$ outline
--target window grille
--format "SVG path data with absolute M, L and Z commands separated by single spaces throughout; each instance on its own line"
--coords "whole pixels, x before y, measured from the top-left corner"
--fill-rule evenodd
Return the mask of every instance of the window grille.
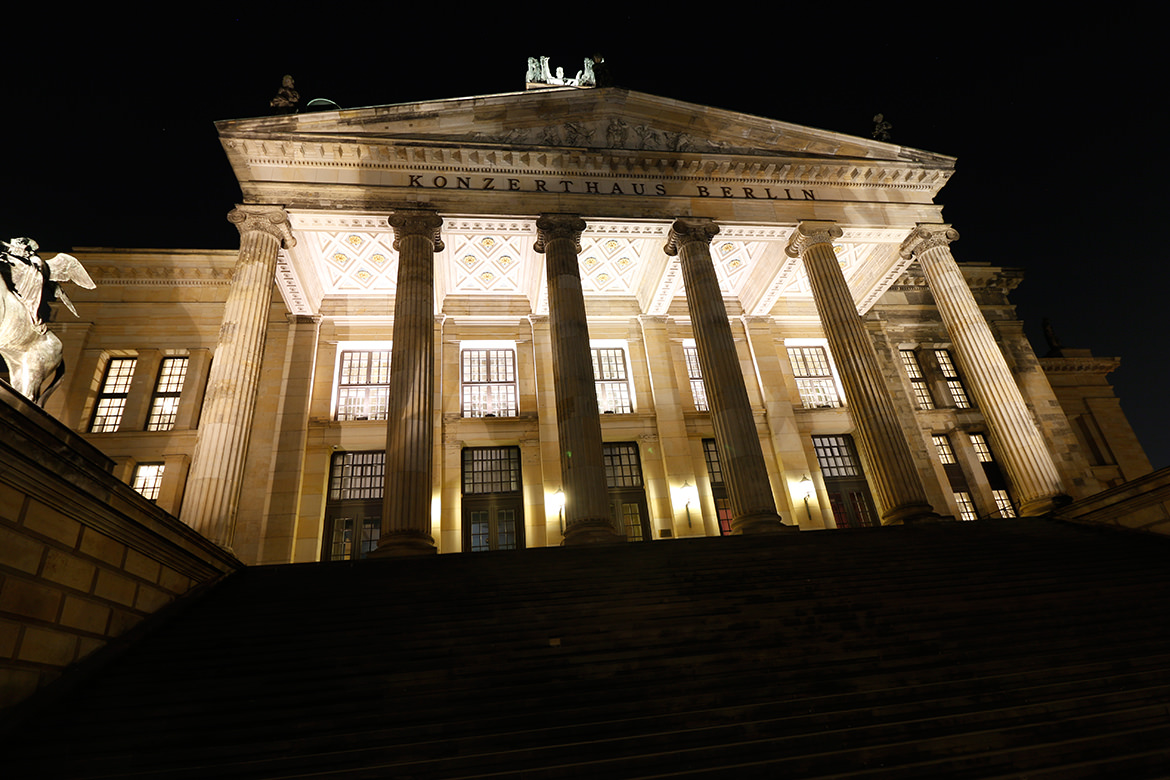
M 509 349 L 464 349 L 462 353 L 462 417 L 514 417 L 518 415 L 517 393 L 514 350 Z
M 385 452 L 379 450 L 336 453 L 333 457 L 330 478 L 329 501 L 382 499 L 384 490 L 385 460 Z
M 180 398 L 184 383 L 188 365 L 188 357 L 169 357 L 162 360 L 149 414 L 146 427 L 147 431 L 169 431 L 174 428 Z
M 964 491 L 955 491 L 954 496 L 960 512 L 960 519 L 963 521 L 972 521 L 977 519 L 977 514 L 971 497 L 969 493 Z
M 157 500 L 161 487 L 164 468 L 164 463 L 141 463 L 136 466 L 131 484 L 132 488 L 149 500 Z
M 986 437 L 982 434 L 976 433 L 970 435 L 970 440 L 980 462 L 985 463 L 990 463 L 994 462 Z
M 929 410 L 935 407 L 927 384 L 921 370 L 916 353 L 912 350 L 901 350 L 900 353 L 903 366 L 910 380 L 916 401 L 920 409 Z
M 713 439 L 703 439 L 702 443 L 707 467 L 710 480 L 712 484 L 723 484 L 724 480 L 723 476 L 716 443 Z
M 787 348 L 799 392 L 804 408 L 832 408 L 839 407 L 841 403 L 832 374 L 826 348 L 819 346 L 791 346 Z
M 941 371 L 955 406 L 959 408 L 970 408 L 971 405 L 948 350 L 944 349 L 936 349 L 935 354 Z
M 115 432 L 119 429 L 136 363 L 136 358 L 110 358 L 96 403 L 90 431 L 96 433 Z
M 1005 518 L 1013 518 L 1017 516 L 1011 501 L 1010 496 L 1006 490 L 998 489 L 993 489 L 992 492 L 1000 517 Z
M 338 379 L 338 398 L 336 416 L 337 421 L 364 420 L 386 420 L 388 415 L 391 350 L 369 350 L 365 351 L 342 351 Z
M 609 443 L 603 445 L 603 460 L 608 488 L 643 487 L 643 482 L 637 445 L 633 443 Z
M 840 435 L 829 435 L 827 436 L 813 436 L 814 449 L 823 475 L 827 477 L 856 477 L 862 474 L 854 456 L 851 444 L 846 436 Z
M 693 398 L 696 410 L 701 411 L 709 411 L 708 403 L 697 348 L 692 346 L 684 346 L 684 357 Z
M 593 348 L 592 358 L 599 412 L 604 413 L 628 414 L 633 412 L 630 395 L 624 348 Z
M 515 492 L 520 490 L 521 470 L 519 447 L 508 446 L 506 447 L 468 448 L 463 449 L 463 495 Z
M 949 440 L 946 435 L 933 434 L 932 439 L 942 464 L 956 464 L 957 462 Z

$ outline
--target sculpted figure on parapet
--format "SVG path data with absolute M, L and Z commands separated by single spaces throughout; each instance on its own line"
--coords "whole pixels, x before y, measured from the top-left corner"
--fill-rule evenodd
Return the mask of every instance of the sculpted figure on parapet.
M 0 242 L 0 275 L 3 279 L 3 288 L 0 292 L 0 353 L 8 367 L 11 383 L 17 391 L 39 405 L 43 405 L 64 375 L 61 341 L 48 330 L 51 300 L 60 300 L 77 317 L 77 311 L 60 286 L 62 282 L 72 282 L 88 289 L 94 288 L 94 283 L 78 260 L 67 254 L 57 254 L 46 262 L 37 255 L 38 244 L 29 237 L 17 237 L 8 242 Z M 42 390 L 43 382 L 52 372 L 54 379 L 47 389 Z

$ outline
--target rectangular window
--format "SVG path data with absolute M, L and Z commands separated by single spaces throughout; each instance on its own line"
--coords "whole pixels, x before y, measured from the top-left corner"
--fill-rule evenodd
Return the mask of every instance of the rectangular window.
M 929 388 L 923 375 L 916 353 L 912 350 L 900 350 L 902 363 L 910 380 L 916 401 L 919 409 L 929 410 L 934 408 L 933 400 L 930 393 Z
M 599 411 L 603 414 L 624 414 L 633 413 L 625 357 L 625 350 L 621 348 L 593 348 L 591 351 Z
M 469 448 L 463 449 L 463 495 L 470 495 L 492 493 L 507 493 L 519 491 L 521 472 L 519 447 L 509 446 L 505 447 Z
M 932 439 L 940 460 L 944 465 L 957 463 L 954 453 L 949 440 L 946 435 L 933 434 Z
M 1016 514 L 1009 495 L 1006 490 L 998 489 L 993 489 L 992 492 L 1000 517 L 1005 518 L 1015 518 Z
M 643 486 L 637 445 L 633 443 L 603 444 L 603 458 L 607 483 L 608 488 L 639 488 Z
M 517 391 L 514 349 L 463 349 L 461 355 L 461 389 L 462 395 L 461 412 L 463 417 L 516 417 L 518 413 Z
M 169 357 L 162 360 L 149 414 L 146 427 L 146 431 L 169 431 L 173 429 L 176 419 L 178 406 L 188 365 L 188 357 Z
M 983 434 L 976 433 L 970 435 L 970 440 L 980 462 L 983 463 L 990 463 L 994 462 L 987 440 Z
M 341 353 L 338 377 L 338 399 L 335 419 L 339 421 L 360 420 L 387 420 L 388 412 L 391 350 L 346 350 Z
M 149 500 L 157 500 L 160 491 L 164 469 L 164 463 L 141 463 L 136 466 L 131 487 Z
M 116 432 L 119 428 L 127 397 L 136 364 L 136 358 L 111 358 L 108 363 L 97 400 L 90 429 L 93 433 Z
M 730 535 L 732 531 L 732 515 L 729 499 L 724 481 L 716 443 L 713 439 L 703 439 L 702 443 L 721 535 Z
M 645 496 L 638 446 L 634 442 L 603 443 L 603 462 L 605 469 L 611 515 L 611 519 L 630 542 L 650 540 L 651 536 L 648 511 Z
M 835 408 L 841 405 L 836 386 L 830 367 L 827 350 L 820 346 L 789 346 L 787 349 L 801 399 L 804 408 Z
M 960 519 L 963 521 L 973 521 L 977 519 L 976 511 L 971 497 L 969 493 L 964 491 L 955 491 L 954 496 L 960 512 Z
M 942 374 L 956 408 L 971 408 L 970 402 L 951 358 L 949 350 L 943 349 L 936 349 L 935 354 Z
M 863 474 L 856 461 L 851 443 L 845 435 L 834 436 L 813 436 L 814 449 L 824 477 L 858 477 Z
M 381 500 L 384 491 L 385 451 L 340 452 L 333 456 L 328 501 L 365 500 Z
M 697 350 L 695 346 L 684 346 L 684 357 L 693 398 L 696 410 L 701 411 L 708 411 L 708 403 Z
M 464 549 L 470 552 L 485 552 L 495 550 L 515 550 L 523 548 L 523 502 L 521 488 L 521 461 L 520 448 L 516 446 L 465 448 L 462 452 L 463 537 Z

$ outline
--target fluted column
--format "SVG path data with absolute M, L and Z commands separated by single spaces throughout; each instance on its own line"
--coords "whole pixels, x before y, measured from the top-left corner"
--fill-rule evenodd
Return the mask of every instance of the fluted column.
M 1003 355 L 949 248 L 950 243 L 958 238 L 958 232 L 946 224 L 920 224 L 901 245 L 902 257 L 914 257 L 920 264 L 950 338 L 966 383 L 986 421 L 997 454 L 1007 473 L 1021 516 L 1042 514 L 1052 509 L 1064 492 L 1060 476 Z
M 665 248 L 666 254 L 680 256 L 685 293 L 721 464 L 733 516 L 732 529 L 735 534 L 772 532 L 786 529 L 776 508 L 732 332 L 710 252 L 710 241 L 719 231 L 718 226 L 708 220 L 680 219 L 672 225 Z
M 602 440 L 588 329 L 579 266 L 580 236 L 587 223 L 575 215 L 542 215 L 537 222 L 538 236 L 534 250 L 545 254 L 549 305 L 549 321 L 562 477 L 565 502 L 565 545 L 617 542 L 621 539 L 612 527 L 602 453 Z
M 280 207 L 240 205 L 228 214 L 228 219 L 238 227 L 242 239 L 217 343 L 199 424 L 199 431 L 182 511 L 182 519 L 212 541 L 229 548 L 234 536 L 237 505 L 258 387 L 278 250 L 295 245 L 286 214 Z
M 435 212 L 423 210 L 404 210 L 393 213 L 389 221 L 395 233 L 394 248 L 399 252 L 391 363 L 382 527 L 378 548 L 373 554 L 378 557 L 429 554 L 437 552 L 432 535 L 431 505 L 433 496 L 434 394 L 434 253 L 444 248 L 438 232 L 443 222 Z
M 928 500 L 879 366 L 875 349 L 867 333 L 836 256 L 832 241 L 844 235 L 841 228 L 830 222 L 800 222 L 786 249 L 789 256 L 802 258 L 820 318 L 842 381 L 854 424 L 860 455 L 884 525 L 938 518 Z

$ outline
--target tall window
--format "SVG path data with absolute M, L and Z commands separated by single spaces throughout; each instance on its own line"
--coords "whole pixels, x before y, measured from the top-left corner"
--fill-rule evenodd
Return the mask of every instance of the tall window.
M 322 559 L 332 561 L 364 558 L 375 549 L 380 536 L 382 499 L 384 490 L 385 452 L 378 450 L 335 453 L 332 458 L 327 499 Z
M 804 408 L 833 408 L 841 405 L 830 367 L 827 350 L 821 346 L 789 346 L 787 350 L 796 380 L 798 389 Z
M 119 429 L 136 363 L 136 358 L 111 358 L 108 363 L 96 403 L 90 431 L 95 433 L 114 432 Z
M 147 431 L 169 431 L 173 429 L 176 419 L 178 406 L 188 365 L 188 357 L 169 357 L 162 360 L 149 414 L 146 427 Z
M 982 465 L 994 498 L 998 515 L 1005 518 L 1017 517 L 1013 506 L 1004 476 L 993 456 L 989 444 L 985 435 L 981 433 L 970 433 L 970 441 L 978 459 Z
M 956 465 L 957 461 L 949 440 L 946 435 L 935 434 L 931 436 L 941 462 L 945 465 Z
M 515 446 L 466 448 L 462 452 L 462 480 L 464 549 L 471 552 L 523 549 L 523 502 L 521 480 L 520 448 Z
M 934 403 L 927 384 L 922 372 L 916 353 L 912 350 L 900 350 L 902 363 L 910 380 L 915 398 L 919 409 L 929 410 L 934 408 Z
M 638 447 L 635 442 L 603 443 L 603 458 L 610 503 L 611 519 L 629 542 L 650 540 L 651 533 Z
M 730 535 L 732 531 L 732 513 L 730 507 L 730 503 L 725 484 L 715 440 L 711 439 L 703 439 L 702 443 L 711 486 L 721 535 Z
M 141 463 L 136 466 L 132 480 L 131 487 L 148 499 L 157 500 L 161 487 L 164 468 L 164 463 Z
M 611 413 L 624 414 L 632 413 L 632 407 L 624 348 L 593 348 L 591 351 L 599 411 L 603 414 Z
M 971 408 L 970 402 L 951 358 L 949 350 L 943 349 L 936 349 L 935 354 L 942 374 L 956 408 Z
M 514 349 L 463 349 L 461 355 L 462 417 L 514 417 L 518 415 L 517 392 Z
M 696 410 L 705 412 L 709 409 L 697 348 L 693 346 L 683 346 L 684 358 L 691 390 Z
M 812 436 L 815 452 L 822 474 L 837 528 L 852 528 L 878 525 L 877 514 L 851 437 L 847 435 Z
M 391 350 L 346 350 L 341 352 L 339 369 L 336 419 L 340 421 L 359 420 L 386 420 L 388 415 Z

